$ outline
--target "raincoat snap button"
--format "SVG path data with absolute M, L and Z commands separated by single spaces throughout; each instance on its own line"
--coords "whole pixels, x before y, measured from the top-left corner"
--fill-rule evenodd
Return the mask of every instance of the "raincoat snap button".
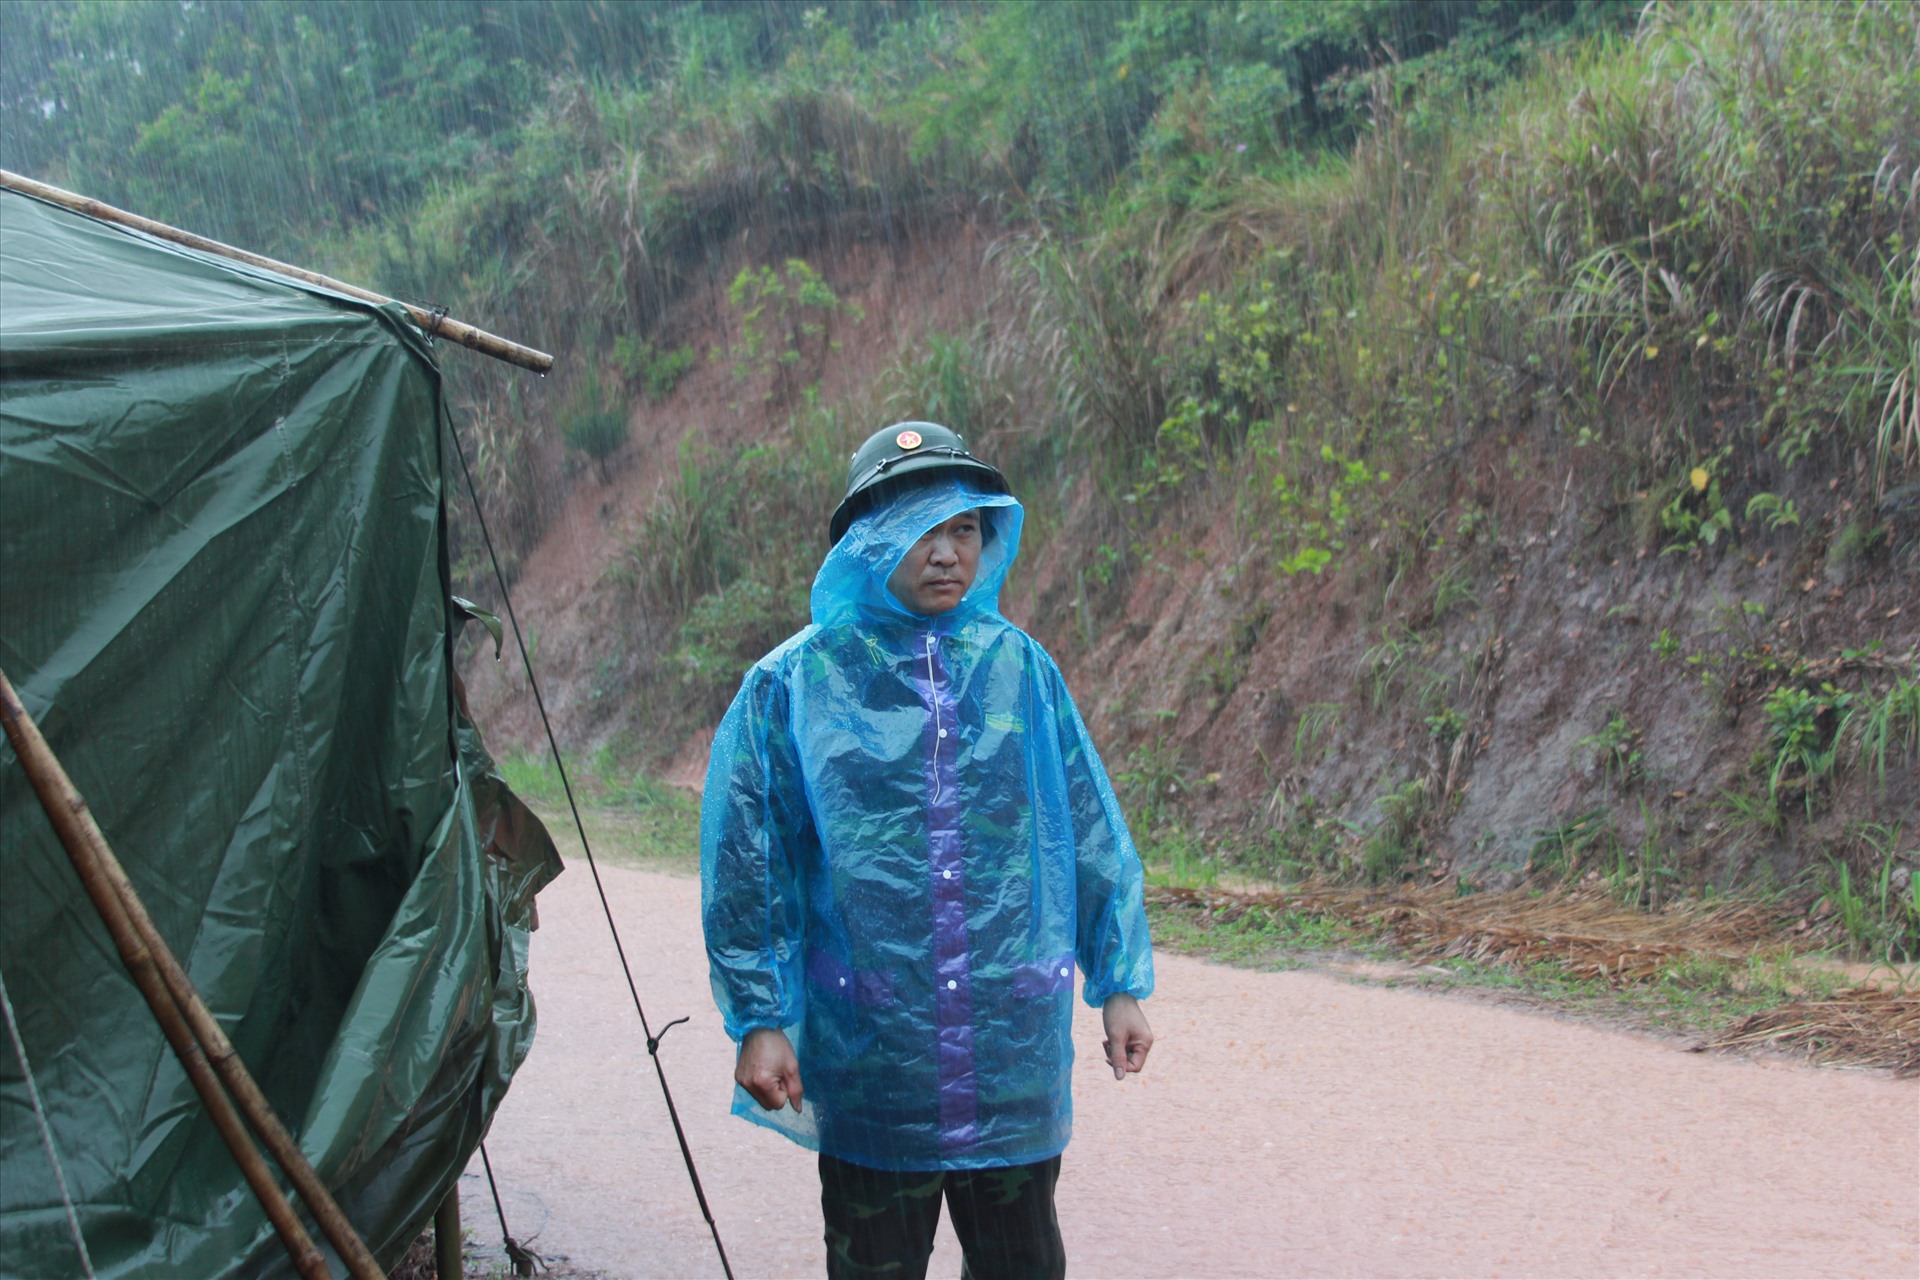
M 838 981 L 839 986 L 844 987 L 847 985 L 847 978 L 841 977 Z
M 949 869 L 943 871 L 943 878 L 950 880 L 954 873 Z
M 1066 967 L 1062 967 L 1060 970 L 1060 976 L 1065 977 L 1070 977 L 1070 969 Z
M 949 990 L 953 990 L 957 989 L 957 981 L 949 979 L 946 985 Z
M 937 736 L 941 739 L 945 739 L 948 735 L 948 731 L 943 728 L 938 731 Z

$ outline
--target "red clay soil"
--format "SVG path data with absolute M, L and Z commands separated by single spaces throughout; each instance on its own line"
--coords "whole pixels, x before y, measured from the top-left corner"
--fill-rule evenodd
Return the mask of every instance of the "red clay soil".
M 1675 1043 L 1440 995 L 1369 987 L 1310 972 L 1262 973 L 1163 955 L 1149 1012 L 1159 1038 L 1147 1073 L 1119 1085 L 1098 1061 L 1099 1021 L 1083 1007 L 1078 1027 L 1077 1126 L 1059 1190 L 1060 1211 L 1075 1275 L 1108 1277 L 1319 1276 L 1914 1276 L 1920 1273 L 1920 1082 L 1757 1059 L 1682 1053 Z M 543 895 L 532 959 L 540 1032 L 487 1140 L 511 1230 L 538 1253 L 614 1278 L 719 1276 L 720 1266 L 686 1178 L 586 865 L 579 859 Z M 653 1026 L 688 1015 L 662 1042 L 669 1078 L 737 1277 L 806 1276 L 823 1272 L 813 1156 L 728 1114 L 732 1050 L 708 995 L 695 880 L 610 867 L 601 873 Z M 463 1181 L 463 1214 L 478 1251 L 499 1236 L 478 1160 Z M 959 1251 L 944 1224 L 930 1274 L 957 1276 Z

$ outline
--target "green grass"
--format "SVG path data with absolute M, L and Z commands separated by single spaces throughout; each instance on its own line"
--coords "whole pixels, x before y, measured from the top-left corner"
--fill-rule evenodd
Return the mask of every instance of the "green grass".
M 688 875 L 699 873 L 699 798 L 637 770 L 620 767 L 613 752 L 604 749 L 568 764 L 568 775 L 595 858 L 615 864 Z M 497 767 L 511 789 L 541 817 L 566 856 L 578 856 L 578 840 L 558 771 L 549 755 L 517 751 L 498 760 Z
M 1210 920 L 1191 908 L 1149 905 L 1149 917 L 1156 949 L 1254 970 L 1306 969 L 1324 960 L 1329 953 L 1370 952 L 1375 945 L 1366 934 L 1345 921 L 1326 916 L 1291 911 L 1277 913 L 1256 909 L 1230 920 Z
M 1800 998 L 1820 998 L 1851 984 L 1843 976 L 1799 965 L 1784 952 L 1756 956 L 1743 964 L 1702 956 L 1668 967 L 1654 981 L 1619 986 L 1571 974 L 1558 963 L 1544 962 L 1517 967 L 1446 958 L 1411 977 L 1412 986 L 1456 988 L 1519 998 L 1526 1003 L 1576 1017 L 1682 1037 L 1712 1034 L 1739 1020 Z
M 1150 903 L 1148 909 L 1156 947 L 1167 952 L 1259 971 L 1319 969 L 1373 985 L 1429 991 L 1451 991 L 1551 1011 L 1584 1020 L 1691 1039 L 1721 1031 L 1739 1020 L 1795 1000 L 1825 998 L 1852 984 L 1852 979 L 1782 947 L 1760 951 L 1741 961 L 1700 954 L 1669 965 L 1650 981 L 1618 985 L 1572 973 L 1555 960 L 1516 965 L 1447 957 L 1429 961 L 1407 954 L 1367 922 L 1305 911 L 1253 908 L 1229 919 L 1188 904 Z

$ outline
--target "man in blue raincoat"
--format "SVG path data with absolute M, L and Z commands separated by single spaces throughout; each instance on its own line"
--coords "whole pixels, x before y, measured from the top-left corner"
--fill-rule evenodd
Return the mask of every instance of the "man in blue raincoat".
M 998 471 L 970 454 L 958 434 L 929 423 L 903 423 L 874 435 L 853 458 L 847 495 L 830 524 L 833 545 L 811 588 L 812 623 L 753 666 L 715 737 L 702 808 L 703 911 L 713 988 L 729 1034 L 740 1043 L 734 1111 L 819 1151 L 830 1276 L 923 1275 L 944 1195 L 972 1277 L 1060 1277 L 1066 1270 L 1052 1195 L 1070 1128 L 1072 973 L 1078 963 L 1086 1002 L 1103 1010 L 1107 1059 L 1119 1080 L 1143 1067 L 1153 1038 L 1138 1003 L 1154 985 L 1139 861 L 1103 767 L 1052 659 L 998 611 L 998 594 L 1018 550 L 1024 512 Z

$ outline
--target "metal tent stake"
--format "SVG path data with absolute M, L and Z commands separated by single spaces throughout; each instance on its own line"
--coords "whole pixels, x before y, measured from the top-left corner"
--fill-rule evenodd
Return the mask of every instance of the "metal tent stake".
M 20 701 L 5 673 L 0 671 L 0 720 L 40 801 L 128 969 L 247 1180 L 282 1239 L 301 1275 L 312 1280 L 328 1280 L 331 1272 L 248 1135 L 248 1125 L 285 1171 L 354 1280 L 385 1280 L 384 1273 L 273 1110 L 153 924 L 82 798 Z

